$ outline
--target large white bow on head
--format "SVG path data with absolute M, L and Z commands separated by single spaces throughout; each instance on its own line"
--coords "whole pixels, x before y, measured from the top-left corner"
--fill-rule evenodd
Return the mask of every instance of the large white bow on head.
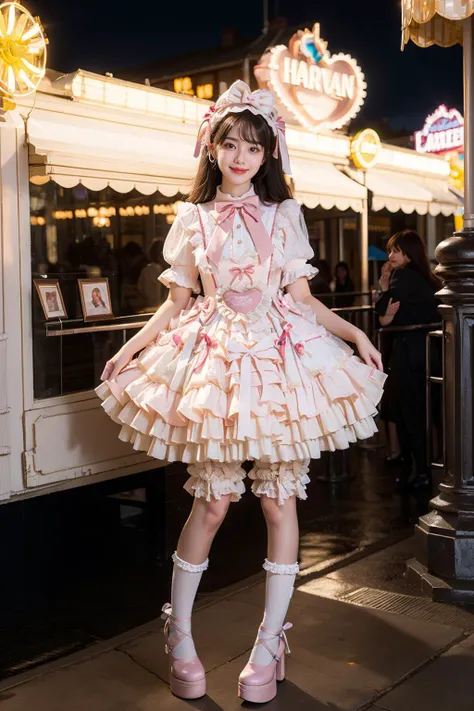
M 241 107 L 240 110 L 250 110 L 263 116 L 268 117 L 275 121 L 277 117 L 277 113 L 274 107 L 274 97 L 273 93 L 267 90 L 259 90 L 252 92 L 245 82 L 238 80 L 232 84 L 230 88 L 221 95 L 215 105 L 216 110 L 222 113 L 224 109 Z
M 252 92 L 247 84 L 241 80 L 237 80 L 219 98 L 214 106 L 210 107 L 203 119 L 198 134 L 196 146 L 194 153 L 195 157 L 199 156 L 204 146 L 210 147 L 210 138 L 212 130 L 216 123 L 229 113 L 238 113 L 248 110 L 257 115 L 261 115 L 267 122 L 276 138 L 276 143 L 273 155 L 276 159 L 280 151 L 284 174 L 291 175 L 291 169 L 285 135 L 285 121 L 279 117 L 274 105 L 275 98 L 273 92 L 263 89 Z

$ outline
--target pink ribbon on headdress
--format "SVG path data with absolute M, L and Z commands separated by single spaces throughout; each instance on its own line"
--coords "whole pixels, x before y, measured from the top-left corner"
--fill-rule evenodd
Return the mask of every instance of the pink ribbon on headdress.
M 205 114 L 199 128 L 194 152 L 194 157 L 198 158 L 201 152 L 203 144 L 210 148 L 211 122 L 211 118 L 214 114 L 216 110 L 216 105 L 212 105 Z
M 286 125 L 284 120 L 279 115 L 275 122 L 277 132 L 276 135 L 276 142 L 275 149 L 273 153 L 273 158 L 277 158 L 280 153 L 283 171 L 286 175 L 291 176 L 291 166 L 288 151 L 286 140 Z
M 231 282 L 231 286 L 237 279 L 242 280 L 246 275 L 249 279 L 251 284 L 253 285 L 253 275 L 255 271 L 255 267 L 252 265 L 248 265 L 244 267 L 239 267 L 237 266 L 230 269 L 230 273 L 234 273 L 234 276 Z
M 238 211 L 253 241 L 262 263 L 271 256 L 273 251 L 272 242 L 263 224 L 258 196 L 254 195 L 243 200 L 219 201 L 214 204 L 217 212 L 217 223 L 212 237 L 205 254 L 215 265 L 219 263 L 225 242 L 233 226 L 236 212 Z

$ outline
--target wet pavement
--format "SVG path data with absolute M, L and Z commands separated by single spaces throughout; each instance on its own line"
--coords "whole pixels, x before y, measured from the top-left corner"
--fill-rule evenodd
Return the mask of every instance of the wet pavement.
M 182 465 L 171 466 L 106 484 L 90 486 L 0 507 L 0 562 L 4 575 L 0 592 L 1 614 L 0 679 L 7 679 L 45 663 L 101 643 L 158 618 L 163 604 L 168 599 L 171 568 L 170 557 L 192 500 L 181 488 L 187 476 Z M 345 570 L 345 563 L 359 559 L 362 566 L 365 555 L 409 536 L 417 517 L 427 509 L 427 495 L 401 497 L 393 491 L 396 470 L 384 470 L 381 448 L 353 447 L 346 464 L 339 455 L 312 463 L 308 500 L 299 504 L 301 531 L 300 561 L 303 571 L 317 577 Z M 219 595 L 220 590 L 252 576 L 261 576 L 261 567 L 265 554 L 265 528 L 258 500 L 248 492 L 238 504 L 233 504 L 211 551 L 211 565 L 203 580 L 199 599 Z M 327 478 L 349 473 L 347 478 L 332 484 Z M 391 567 L 378 575 L 390 579 Z M 370 580 L 369 569 L 359 574 Z
M 294 626 L 288 633 L 292 653 L 286 663 L 286 680 L 279 684 L 276 698 L 264 706 L 269 711 L 286 711 L 290 708 L 317 711 L 472 711 L 472 671 L 474 667 L 474 610 L 435 603 L 420 597 L 403 581 L 403 557 L 412 551 L 413 539 L 409 538 L 339 567 L 339 579 L 334 571 L 322 576 L 315 565 L 298 578 L 288 616 Z M 257 580 L 248 579 L 211 595 L 203 595 L 197 605 L 193 621 L 193 631 L 199 654 L 207 673 L 207 696 L 195 701 L 183 701 L 171 695 L 167 686 L 168 668 L 163 648 L 162 620 L 155 620 L 107 642 L 102 642 L 62 659 L 0 682 L 0 700 L 5 711 L 22 711 L 27 708 L 43 711 L 81 711 L 86 708 L 90 711 L 184 711 L 191 708 L 207 711 L 235 711 L 256 707 L 237 698 L 237 678 L 246 662 L 262 612 L 265 590 L 263 575 Z M 361 583 L 382 586 L 359 588 Z M 394 590 L 400 583 L 403 593 Z

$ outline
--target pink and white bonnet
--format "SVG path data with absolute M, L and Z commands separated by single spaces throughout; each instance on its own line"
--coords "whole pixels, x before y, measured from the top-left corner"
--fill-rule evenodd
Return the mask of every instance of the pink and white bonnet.
M 261 89 L 251 92 L 249 87 L 245 82 L 238 80 L 231 85 L 229 89 L 222 94 L 214 105 L 210 107 L 204 117 L 199 129 L 194 156 L 198 158 L 204 147 L 210 148 L 210 139 L 212 131 L 216 123 L 229 113 L 239 113 L 247 110 L 256 115 L 262 116 L 268 124 L 276 138 L 276 143 L 273 155 L 277 159 L 279 151 L 281 156 L 283 172 L 287 175 L 291 176 L 291 169 L 285 135 L 285 122 L 278 114 L 274 106 L 275 97 L 271 91 Z

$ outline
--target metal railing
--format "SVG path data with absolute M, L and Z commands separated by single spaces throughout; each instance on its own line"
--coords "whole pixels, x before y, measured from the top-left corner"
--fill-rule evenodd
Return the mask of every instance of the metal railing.
M 349 298 L 354 300 L 354 303 L 350 306 L 370 306 L 372 303 L 372 292 L 368 291 L 340 292 L 334 292 L 330 291 L 321 293 L 312 292 L 312 295 L 323 302 L 327 306 L 332 309 L 335 308 L 344 308 L 344 306 L 340 306 L 341 302 Z
M 444 426 L 444 419 L 443 415 L 444 411 L 444 345 L 443 330 L 438 329 L 428 332 L 426 342 L 426 422 L 427 444 L 427 462 L 433 474 L 435 470 L 442 477 L 444 473 L 444 455 L 442 462 L 434 461 L 433 452 L 433 436 L 435 429 L 435 424 L 433 420 L 433 400 L 432 395 L 433 385 L 441 386 L 441 400 L 442 426 L 440 430 L 441 440 L 439 443 L 441 452 L 444 452 L 445 435 Z M 442 338 L 441 375 L 432 375 L 432 365 L 433 361 L 432 354 L 432 344 L 434 338 Z
M 397 333 L 420 332 L 425 331 L 429 332 L 440 328 L 440 323 L 433 323 L 429 324 L 412 324 L 404 326 L 388 326 L 377 329 L 376 336 L 376 341 L 378 349 L 380 350 L 382 337 L 386 334 L 391 333 Z
M 47 322 L 45 323 L 46 337 L 57 337 L 105 332 L 124 331 L 124 339 L 128 330 L 141 329 L 155 313 L 154 313 L 140 314 L 141 320 L 137 320 L 137 314 L 110 318 L 110 322 L 101 321 L 99 325 L 89 325 L 81 319 L 69 319 Z M 77 328 L 71 324 L 78 324 Z
M 370 305 L 365 306 L 357 306 L 341 308 L 336 308 L 330 309 L 335 313 L 357 327 L 364 331 L 373 343 L 375 338 L 376 330 L 376 316 L 374 307 Z
M 81 319 L 68 319 L 45 322 L 46 337 L 55 337 L 77 335 L 92 333 L 133 330 L 142 328 L 155 313 L 151 313 L 114 317 L 107 321 L 102 321 L 96 325 L 89 325 Z M 376 319 L 373 307 L 369 305 L 335 308 L 330 309 L 343 318 L 366 332 L 369 337 L 374 336 Z

